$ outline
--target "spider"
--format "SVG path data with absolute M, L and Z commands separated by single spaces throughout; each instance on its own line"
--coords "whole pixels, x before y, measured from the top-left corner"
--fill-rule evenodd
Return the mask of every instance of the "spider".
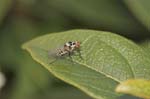
M 71 56 L 71 53 L 72 55 L 74 51 L 79 51 L 80 47 L 80 42 L 76 41 L 74 42 L 70 41 L 66 43 L 65 43 L 63 47 L 63 48 L 58 50 L 57 56 L 63 56 L 67 55 Z
M 55 60 L 52 62 L 50 63 L 52 63 L 57 60 L 57 58 L 59 58 L 63 57 L 68 56 L 72 59 L 71 55 L 74 54 L 74 53 L 76 50 L 79 54 L 81 59 L 82 57 L 80 51 L 80 44 L 82 44 L 78 41 L 70 41 L 66 42 L 63 46 L 63 48 L 58 49 L 56 53 L 56 57 L 57 56 L 56 60 Z

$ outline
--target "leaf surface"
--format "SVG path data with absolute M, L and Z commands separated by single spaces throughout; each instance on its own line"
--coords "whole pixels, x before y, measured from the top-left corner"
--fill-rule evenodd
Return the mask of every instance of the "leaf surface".
M 118 35 L 111 33 L 102 31 L 86 30 L 72 30 L 70 31 L 65 31 L 65 32 L 49 34 L 44 36 L 39 37 L 28 42 L 23 45 L 23 48 L 27 50 L 30 53 L 34 60 L 35 60 L 41 64 L 53 74 L 57 77 L 82 90 L 91 96 L 98 99 L 115 99 L 119 97 L 121 96 L 115 92 L 115 88 L 118 84 L 119 83 L 130 78 L 143 78 L 148 79 L 150 74 L 149 68 L 150 69 L 149 63 L 150 65 L 150 61 L 147 55 L 143 50 L 143 49 L 131 41 L 124 38 Z M 83 58 L 82 60 L 79 56 L 78 53 L 73 54 L 71 60 L 69 57 L 65 57 L 62 59 L 57 59 L 54 63 L 50 63 L 56 59 L 56 57 L 50 57 L 48 53 L 53 50 L 57 51 L 58 46 L 63 44 L 69 41 L 80 41 L 81 43 L 81 54 Z

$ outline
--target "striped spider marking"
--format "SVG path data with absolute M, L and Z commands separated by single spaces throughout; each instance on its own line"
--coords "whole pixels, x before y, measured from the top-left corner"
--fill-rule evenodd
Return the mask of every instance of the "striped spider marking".
M 55 54 L 56 58 L 54 61 L 50 62 L 50 64 L 51 64 L 57 60 L 58 58 L 62 58 L 66 56 L 69 56 L 72 61 L 72 59 L 71 55 L 73 55 L 75 51 L 79 53 L 80 58 L 82 58 L 83 59 L 80 52 L 80 47 L 81 43 L 78 41 L 69 41 L 65 43 L 62 48 L 59 48 Z

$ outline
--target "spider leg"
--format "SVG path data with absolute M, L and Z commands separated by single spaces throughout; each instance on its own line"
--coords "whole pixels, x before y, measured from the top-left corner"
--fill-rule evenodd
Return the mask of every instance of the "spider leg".
M 69 51 L 68 50 L 68 55 L 71 60 L 72 62 L 73 60 L 71 54 L 73 54 Z
M 78 52 L 80 58 L 83 60 L 83 58 L 81 54 L 81 50 L 79 49 L 75 50 Z
M 50 62 L 49 64 L 52 64 L 58 60 L 58 58 L 56 58 L 56 59 Z

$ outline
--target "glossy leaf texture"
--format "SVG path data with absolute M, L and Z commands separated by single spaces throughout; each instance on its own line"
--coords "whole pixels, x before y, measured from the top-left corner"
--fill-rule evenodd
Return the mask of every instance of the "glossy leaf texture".
M 122 93 L 130 94 L 136 96 L 146 99 L 150 99 L 150 81 L 141 79 L 136 79 L 132 80 L 128 80 L 124 82 L 122 82 L 118 87 L 117 85 L 116 91 Z
M 150 8 L 150 5 L 149 7 L 150 1 L 148 0 L 124 0 L 127 5 L 129 8 L 134 14 L 145 26 L 146 27 L 150 30 L 150 10 L 149 12 Z
M 27 50 L 30 53 L 34 60 L 35 60 L 41 64 L 47 69 L 54 75 L 60 79 L 80 89 L 88 94 L 93 97 L 99 99 L 116 99 L 120 97 L 121 95 L 115 92 L 115 89 L 118 84 L 123 81 L 132 78 L 142 78 L 149 79 L 150 72 L 149 70 L 150 68 L 149 63 L 150 65 L 150 60 L 147 55 L 143 50 L 143 49 L 131 41 L 125 38 L 115 34 L 109 32 L 89 30 L 69 30 L 71 31 L 67 31 L 58 33 L 54 33 L 42 36 L 34 39 L 28 42 L 23 45 L 23 49 Z M 79 41 L 81 42 L 81 46 L 80 50 L 82 58 L 79 57 L 78 53 L 74 53 L 71 57 L 72 57 L 72 59 L 68 57 L 60 58 L 56 60 L 56 57 L 52 56 L 49 56 L 48 52 L 54 52 L 67 41 Z M 50 62 L 55 61 L 52 63 Z

